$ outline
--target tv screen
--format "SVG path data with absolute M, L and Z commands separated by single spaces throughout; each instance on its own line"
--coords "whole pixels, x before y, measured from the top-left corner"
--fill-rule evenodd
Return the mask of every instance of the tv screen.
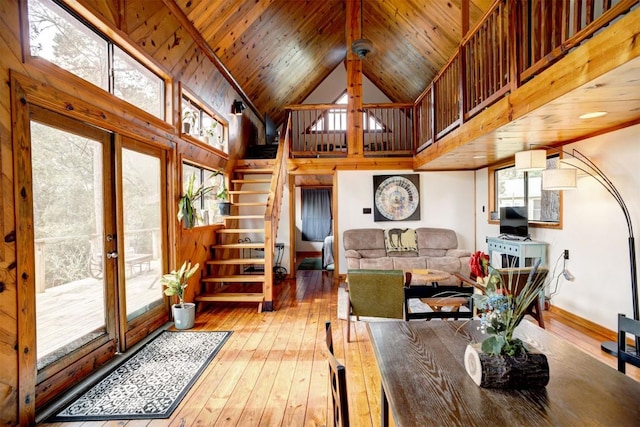
M 528 229 L 527 206 L 515 206 L 513 207 L 500 207 L 500 234 L 503 235 L 521 237 L 525 238 L 529 236 Z

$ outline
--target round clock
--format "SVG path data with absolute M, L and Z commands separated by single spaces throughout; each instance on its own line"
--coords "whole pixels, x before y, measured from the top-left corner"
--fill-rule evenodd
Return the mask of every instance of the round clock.
M 375 212 L 374 213 L 374 221 L 392 220 L 396 221 L 403 220 L 420 220 L 419 203 L 419 189 L 415 182 L 419 182 L 419 175 L 413 175 L 411 176 L 378 176 L 374 177 L 375 190 L 374 199 Z M 375 178 L 378 178 L 377 183 Z

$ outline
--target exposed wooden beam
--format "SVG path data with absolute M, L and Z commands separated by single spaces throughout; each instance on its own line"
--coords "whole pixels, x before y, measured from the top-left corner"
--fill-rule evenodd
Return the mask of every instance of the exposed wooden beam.
M 354 41 L 362 37 L 361 25 L 362 21 L 361 11 L 362 5 L 361 0 L 346 0 L 346 60 L 347 82 L 348 105 L 347 112 L 347 151 L 349 156 L 363 156 L 362 149 L 364 138 L 362 124 L 362 60 L 351 50 L 351 46 Z

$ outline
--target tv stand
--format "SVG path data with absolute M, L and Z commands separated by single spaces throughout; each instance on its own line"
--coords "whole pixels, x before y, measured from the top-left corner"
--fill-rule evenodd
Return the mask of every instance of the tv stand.
M 500 237 L 487 237 L 489 257 L 491 265 L 497 268 L 520 267 L 532 267 L 536 259 L 540 259 L 540 266 L 546 266 L 546 259 L 547 243 L 529 240 L 516 240 Z

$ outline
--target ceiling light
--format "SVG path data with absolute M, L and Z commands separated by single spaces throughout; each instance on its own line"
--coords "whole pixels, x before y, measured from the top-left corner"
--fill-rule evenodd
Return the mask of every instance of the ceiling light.
M 363 38 L 356 40 L 352 43 L 351 47 L 352 51 L 360 58 L 363 59 L 370 53 L 374 51 L 373 46 L 371 41 L 367 39 Z
M 595 112 L 591 112 L 583 114 L 579 116 L 579 119 L 589 119 L 594 118 L 601 117 L 609 113 L 607 112 L 602 111 L 599 111 Z

